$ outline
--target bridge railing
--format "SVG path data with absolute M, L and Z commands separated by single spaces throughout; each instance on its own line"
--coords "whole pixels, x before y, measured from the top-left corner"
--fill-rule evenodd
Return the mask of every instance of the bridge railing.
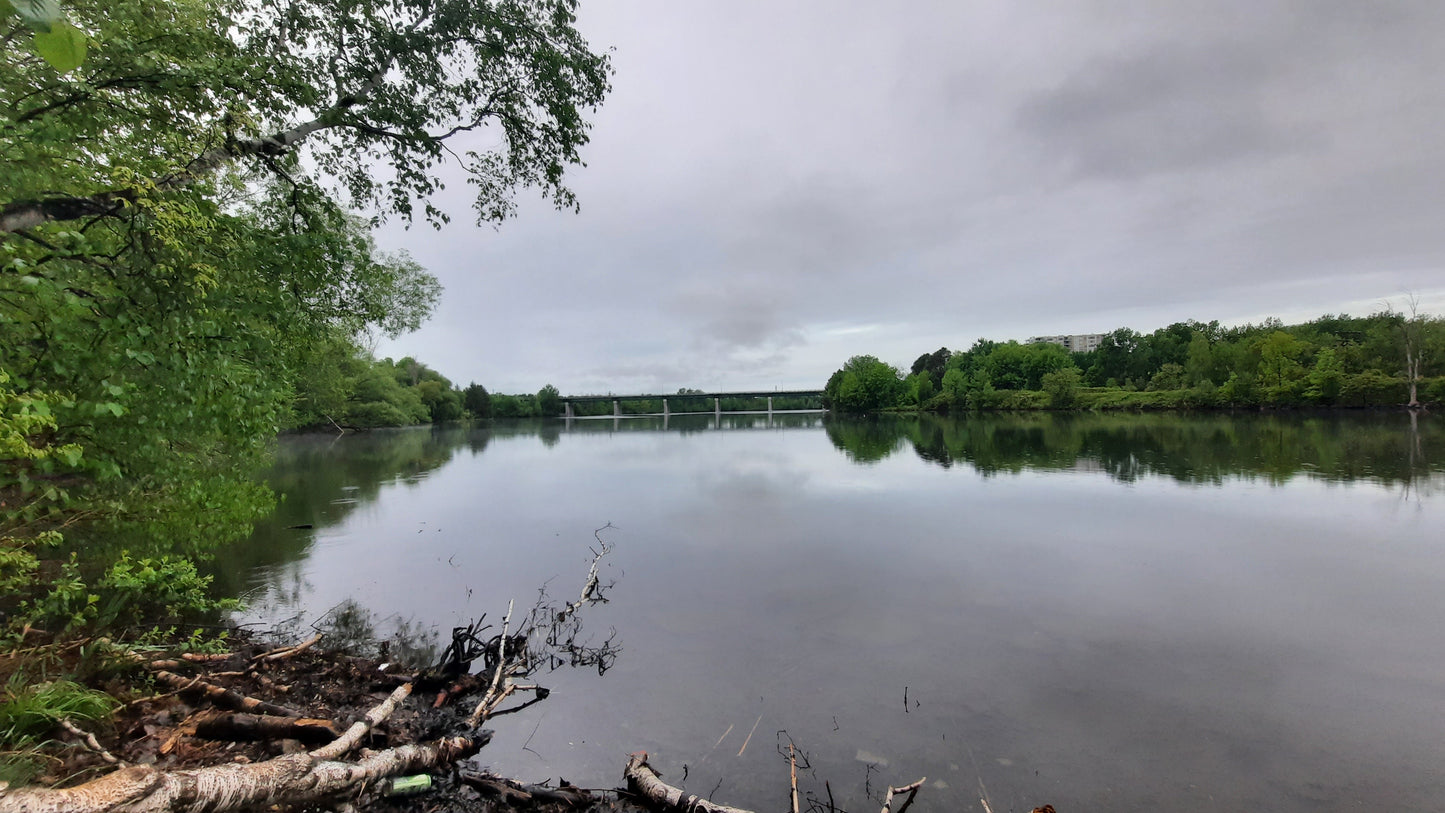
M 821 391 L 793 391 L 715 393 L 689 393 L 665 395 L 571 396 L 562 398 L 565 417 L 589 417 L 754 412 L 799 411 L 820 411 L 823 407 Z

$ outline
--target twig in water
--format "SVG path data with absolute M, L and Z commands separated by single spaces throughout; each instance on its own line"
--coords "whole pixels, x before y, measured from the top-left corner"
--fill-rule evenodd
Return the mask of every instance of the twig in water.
M 708 757 L 713 753 L 727 735 L 732 731 L 734 726 L 731 723 L 728 727 L 718 739 L 710 750 L 705 754 L 700 763 L 705 762 Z
M 514 600 L 509 600 L 508 610 L 504 620 L 500 637 L 497 665 L 491 684 L 487 692 L 468 719 L 466 724 L 470 728 L 475 728 L 485 721 L 495 706 L 501 700 L 497 696 L 504 672 L 510 672 L 507 659 L 507 644 L 509 632 L 509 626 L 513 610 Z
M 539 753 L 534 750 L 529 748 L 529 744 L 539 728 L 541 722 L 545 715 L 543 717 L 539 717 L 538 721 L 522 747 L 522 750 L 529 751 L 545 762 L 545 758 Z
M 907 797 L 899 809 L 898 813 L 903 813 L 912 802 L 922 784 L 926 781 L 926 776 L 910 784 L 900 787 L 889 787 L 880 813 L 890 813 L 893 800 L 896 795 L 907 793 Z
M 790 796 L 792 813 L 799 813 L 799 809 L 796 762 L 793 743 L 789 742 L 788 751 L 789 755 L 790 767 L 791 794 Z
M 760 714 L 757 719 L 748 736 L 736 756 L 742 756 L 752 736 L 761 720 L 762 714 Z
M 973 751 L 971 747 L 966 746 L 970 760 L 975 770 L 976 777 L 978 784 L 980 795 L 980 802 L 986 813 L 993 813 L 988 798 L 988 793 L 985 785 Z

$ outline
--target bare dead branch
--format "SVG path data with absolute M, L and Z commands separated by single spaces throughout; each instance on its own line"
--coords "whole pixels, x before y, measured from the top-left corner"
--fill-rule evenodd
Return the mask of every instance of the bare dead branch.
M 85 747 L 97 754 L 105 761 L 110 764 L 126 768 L 127 763 L 116 757 L 103 747 L 92 733 L 84 730 L 75 725 L 68 719 L 62 719 L 59 724 L 64 730 L 81 739 Z
M 662 782 L 655 770 L 648 765 L 646 752 L 638 752 L 630 755 L 624 774 L 630 790 L 646 799 L 651 805 L 664 810 L 692 813 L 751 813 L 745 810 L 717 804 L 698 796 L 687 794 L 680 789 Z
M 413 684 L 407 683 L 397 688 L 385 701 L 369 710 L 363 719 L 355 723 L 343 734 L 334 741 L 309 753 L 311 757 L 318 760 L 334 760 L 355 748 L 366 734 L 392 714 L 400 703 L 411 693 Z
M 892 804 L 895 797 L 906 793 L 907 797 L 899 809 L 899 813 L 903 812 L 912 802 L 918 791 L 926 780 L 926 776 L 910 784 L 899 787 L 889 786 L 880 813 L 890 813 Z

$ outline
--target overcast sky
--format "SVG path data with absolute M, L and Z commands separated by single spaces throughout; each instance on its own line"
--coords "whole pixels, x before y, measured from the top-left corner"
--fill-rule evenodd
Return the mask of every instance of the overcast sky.
M 1445 313 L 1445 3 L 1330 0 L 1211 2 L 740 2 L 584 1 L 580 26 L 595 48 L 614 48 L 616 77 L 571 182 L 583 211 L 558 213 L 527 192 L 519 216 L 498 229 L 470 225 L 463 182 L 446 202 L 455 220 L 443 231 L 387 225 L 378 238 L 386 248 L 405 248 L 445 284 L 444 300 L 421 331 L 377 347 L 380 355 L 413 355 L 462 385 L 475 380 L 495 392 L 534 392 L 548 382 L 568 393 L 819 387 L 851 355 L 870 353 L 905 369 L 923 352 L 1047 333 L 1105 332 L 1124 325 L 1145 332 L 1187 318 L 1236 324 L 1273 315 L 1294 322 L 1329 312 L 1369 313 L 1413 290 L 1430 312 Z

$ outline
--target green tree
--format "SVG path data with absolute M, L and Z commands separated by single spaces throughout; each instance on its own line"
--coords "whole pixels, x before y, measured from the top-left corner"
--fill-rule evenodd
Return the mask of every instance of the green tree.
M 906 390 L 900 371 L 872 356 L 852 357 L 844 366 L 832 375 L 826 385 L 824 398 L 829 408 L 848 413 L 869 413 L 897 407 L 902 405 Z
M 1276 330 L 1253 343 L 1259 357 L 1258 376 L 1265 389 L 1266 398 L 1269 402 L 1288 403 L 1295 400 L 1302 394 L 1304 371 L 1299 359 L 1308 347 L 1289 333 L 1281 330 Z
M 472 383 L 463 392 L 463 404 L 466 411 L 476 418 L 486 419 L 492 417 L 492 410 L 491 397 L 483 385 Z
M 1050 406 L 1057 409 L 1067 409 L 1076 406 L 1082 377 L 1080 371 L 1076 368 L 1071 366 L 1046 373 L 1042 378 L 1042 388 L 1049 398 Z
M 1314 365 L 1308 375 L 1309 386 L 1305 394 L 1310 400 L 1324 404 L 1335 404 L 1343 388 L 1344 369 L 1333 348 L 1324 348 L 1317 353 Z
M 89 62 L 80 84 L 61 78 L 51 66 L 15 53 L 22 41 L 7 37 L 0 69 L 0 129 L 7 145 L 0 168 L 0 186 L 8 195 L 0 210 L 0 233 L 95 217 L 131 220 L 149 208 L 148 199 L 207 186 L 224 167 L 291 185 L 302 176 L 301 151 L 347 200 L 411 217 L 417 200 L 434 223 L 446 217 L 428 201 L 441 184 L 435 170 L 455 138 L 481 129 L 495 133 L 487 150 L 455 154 L 477 192 L 474 207 L 480 219 L 498 221 L 513 213 L 513 190 L 534 185 L 562 206 L 576 205 L 563 180 L 567 166 L 577 164 L 590 127 L 583 114 L 598 106 L 610 88 L 608 57 L 593 53 L 576 29 L 572 0 L 496 3 L 456 0 L 395 4 L 341 0 L 296 0 L 279 9 L 265 0 L 77 0 L 67 5 L 75 25 L 103 44 L 99 58 Z
M 921 407 L 929 401 L 934 395 L 934 387 L 928 371 L 924 370 L 909 376 L 905 379 L 906 392 L 908 401 L 917 407 Z
M 547 384 L 536 395 L 537 412 L 543 417 L 555 417 L 562 414 L 563 407 L 559 391 L 555 386 Z
M 1170 391 L 1184 388 L 1186 379 L 1185 370 L 1181 365 L 1171 362 L 1163 364 L 1160 368 L 1150 379 L 1147 389 L 1151 391 Z
M 1206 381 L 1213 381 L 1217 379 L 1216 365 L 1210 342 L 1202 332 L 1196 332 L 1191 338 L 1186 353 L 1186 359 L 1184 363 L 1185 379 L 1190 386 L 1196 386 Z

